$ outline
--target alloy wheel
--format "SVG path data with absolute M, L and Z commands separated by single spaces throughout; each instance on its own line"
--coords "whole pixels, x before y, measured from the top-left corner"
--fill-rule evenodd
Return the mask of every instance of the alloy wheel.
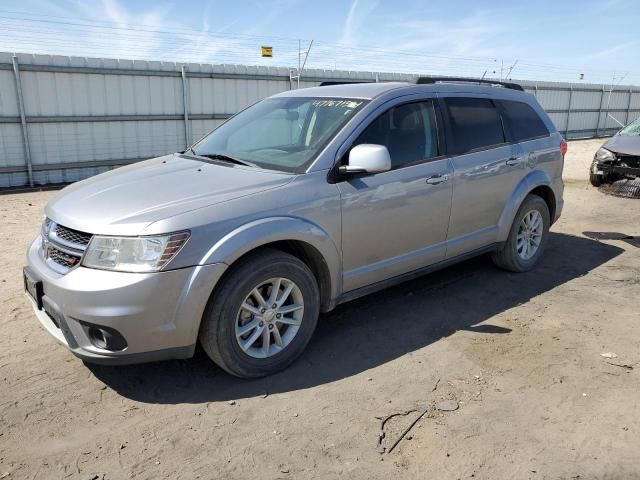
M 542 239 L 544 224 L 542 216 L 538 210 L 532 210 L 525 214 L 520 223 L 516 239 L 516 247 L 519 257 L 524 260 L 529 260 L 534 257 L 538 250 Z
M 235 330 L 235 336 L 239 346 L 246 354 L 254 358 L 268 358 L 280 352 L 290 344 L 298 333 L 303 318 L 304 308 L 304 301 L 300 288 L 292 281 L 283 277 L 277 277 L 266 280 L 252 289 L 241 304 L 236 317 Z

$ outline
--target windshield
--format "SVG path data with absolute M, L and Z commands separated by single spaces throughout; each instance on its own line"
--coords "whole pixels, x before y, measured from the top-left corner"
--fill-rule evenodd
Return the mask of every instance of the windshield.
M 250 107 L 227 121 L 196 144 L 192 149 L 193 153 L 204 156 L 226 156 L 264 168 L 292 172 L 302 172 L 307 168 L 326 144 L 366 101 L 357 99 L 282 97 L 266 99 Z
M 640 135 L 640 118 L 636 119 L 636 120 L 625 127 L 617 134 L 621 135 Z

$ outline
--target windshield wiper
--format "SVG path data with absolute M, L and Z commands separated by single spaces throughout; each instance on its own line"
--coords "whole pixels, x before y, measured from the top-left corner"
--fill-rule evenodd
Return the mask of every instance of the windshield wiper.
M 259 167 L 255 164 L 227 155 L 223 154 L 202 154 L 196 153 L 193 149 L 189 149 L 184 153 L 190 153 L 196 156 L 225 162 L 232 163 L 239 165 L 254 167 Z

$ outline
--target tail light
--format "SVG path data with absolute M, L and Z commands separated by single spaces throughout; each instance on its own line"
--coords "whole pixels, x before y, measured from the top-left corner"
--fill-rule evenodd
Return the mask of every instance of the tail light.
M 564 159 L 568 149 L 568 145 L 566 141 L 563 139 L 562 138 L 560 146 L 561 152 L 563 159 Z

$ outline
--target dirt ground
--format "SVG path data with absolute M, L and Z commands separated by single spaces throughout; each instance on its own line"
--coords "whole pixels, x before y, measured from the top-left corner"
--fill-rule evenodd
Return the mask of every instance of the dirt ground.
M 226 375 L 199 353 L 194 359 L 126 367 L 97 367 L 83 364 L 51 339 L 37 322 L 22 292 L 21 273 L 26 247 L 38 230 L 49 191 L 0 196 L 1 236 L 0 307 L 0 479 L 70 478 L 85 479 L 155 478 L 250 479 L 347 478 L 354 479 L 426 478 L 443 479 L 640 479 L 640 310 L 640 201 L 606 197 L 587 184 L 588 166 L 601 141 L 570 142 L 566 168 L 566 204 L 563 217 L 554 227 L 544 260 L 532 273 L 512 274 L 495 269 L 487 258 L 479 258 L 347 304 L 324 317 L 306 354 L 288 370 L 264 380 L 244 381 Z M 405 412 L 386 421 L 383 444 L 388 450 L 405 428 L 425 413 L 390 453 L 379 454 L 380 418 Z M 444 400 L 456 400 L 458 410 L 443 412 L 436 408 Z M 601 356 L 612 351 L 614 359 Z

